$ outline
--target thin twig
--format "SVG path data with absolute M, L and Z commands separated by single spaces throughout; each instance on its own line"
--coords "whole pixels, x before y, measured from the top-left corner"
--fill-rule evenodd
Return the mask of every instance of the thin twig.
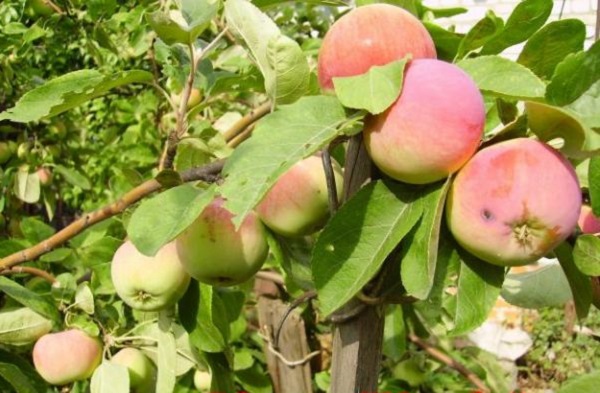
M 314 351 L 310 353 L 303 358 L 302 359 L 293 361 L 289 360 L 282 354 L 274 348 L 271 341 L 268 336 L 267 336 L 259 332 L 258 331 L 258 335 L 267 343 L 268 350 L 273 354 L 283 363 L 289 367 L 294 367 L 299 366 L 304 364 L 314 357 L 319 355 L 322 351 Z
M 490 390 L 476 374 L 454 359 L 412 333 L 408 333 L 408 339 L 421 348 L 436 360 L 456 370 L 474 385 L 482 392 L 490 392 Z
M 86 214 L 49 238 L 33 246 L 0 259 L 0 272 L 11 267 L 37 258 L 42 255 L 63 244 L 87 228 L 99 222 L 123 212 L 126 208 L 152 193 L 161 189 L 163 187 L 157 180 L 153 179 L 143 183 L 127 193 L 120 199 L 93 212 Z M 213 182 L 217 180 L 218 176 L 224 165 L 224 160 L 220 160 L 201 167 L 194 168 L 184 171 L 181 175 L 182 181 L 187 182 L 201 180 L 209 182 Z
M 338 201 L 339 201 L 337 191 L 336 181 L 331 159 L 331 156 L 328 148 L 324 148 L 321 155 L 323 168 L 324 168 L 328 193 L 329 209 L 332 216 L 337 212 L 339 206 Z
M 49 282 L 49 283 L 53 284 L 57 281 L 55 277 L 50 273 L 38 268 L 21 266 L 14 266 L 14 267 L 1 271 L 0 275 L 4 275 L 19 274 L 24 273 L 37 276 L 42 278 Z
M 227 146 L 231 148 L 235 148 L 240 144 L 251 136 L 254 129 L 255 128 L 255 124 L 250 124 L 244 131 L 240 133 L 228 142 L 227 141 Z
M 301 304 L 309 300 L 316 298 L 317 295 L 316 291 L 308 291 L 293 301 L 288 307 L 284 314 L 281 318 L 275 331 L 274 338 L 274 346 L 277 350 L 279 347 L 279 340 L 283 325 L 287 318 L 295 308 L 296 308 Z
M 44 3 L 49 6 L 56 12 L 60 15 L 64 15 L 64 11 L 56 4 L 52 1 L 50 0 L 43 0 Z
M 225 140 L 229 142 L 236 136 L 241 133 L 250 125 L 258 120 L 263 117 L 270 112 L 271 108 L 271 103 L 272 102 L 268 101 L 253 109 L 247 114 L 240 119 L 228 130 L 223 134 Z
M 328 320 L 336 324 L 340 324 L 345 323 L 355 318 L 363 312 L 367 308 L 367 304 L 361 302 L 354 307 L 348 311 L 343 313 L 339 312 L 330 316 Z

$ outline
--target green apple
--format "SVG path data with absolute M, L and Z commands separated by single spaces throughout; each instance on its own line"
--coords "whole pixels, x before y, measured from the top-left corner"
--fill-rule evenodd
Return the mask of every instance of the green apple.
M 180 262 L 173 242 L 167 244 L 160 249 L 154 257 L 145 256 L 137 250 L 131 241 L 126 241 L 116 252 L 112 260 L 111 273 L 113 283 L 117 293 L 125 303 L 135 309 L 143 311 L 157 311 L 173 305 L 183 296 L 190 282 L 190 278 Z
M 233 216 L 223 205 L 225 201 L 221 198 L 217 198 L 208 205 L 200 215 L 176 240 L 177 249 L 182 262 L 189 274 L 200 282 L 220 286 L 229 286 L 241 283 L 249 279 L 260 269 L 266 258 L 268 250 L 264 227 L 254 212 L 248 214 L 237 232 L 232 221 Z
M 34 346 L 33 351 L 33 360 L 35 368 L 44 380 L 53 385 L 64 385 L 72 382 L 89 378 L 100 363 L 102 358 L 102 346 L 99 340 L 89 336 L 82 331 L 75 329 L 54 333 L 46 334 L 39 339 Z
M 135 348 L 123 348 L 112 357 L 111 362 L 124 366 L 128 369 L 130 381 L 130 386 L 135 393 L 150 393 L 154 391 L 156 383 L 156 369 L 152 361 L 139 350 Z

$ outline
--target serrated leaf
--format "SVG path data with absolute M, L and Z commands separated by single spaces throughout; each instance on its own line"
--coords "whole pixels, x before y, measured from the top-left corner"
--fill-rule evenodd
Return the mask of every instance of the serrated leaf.
M 373 114 L 378 114 L 384 111 L 397 100 L 401 93 L 405 67 L 407 63 L 408 59 L 404 59 L 400 61 L 395 61 L 383 66 L 372 66 L 367 73 L 358 76 L 333 78 L 334 85 L 336 94 L 341 103 L 346 107 L 357 109 L 364 109 Z
M 332 218 L 318 238 L 312 257 L 312 271 L 323 315 L 328 315 L 345 304 L 371 280 L 379 270 L 386 258 L 416 223 L 422 212 L 422 206 L 418 200 L 418 194 L 402 185 L 377 181 L 363 188 L 344 205 Z
M 122 365 L 114 363 L 104 360 L 93 373 L 91 381 L 91 393 L 129 393 L 129 383 L 130 385 L 128 369 Z
M 596 81 L 590 88 L 574 101 L 563 108 L 565 108 L 570 110 L 577 114 L 578 118 L 580 118 L 583 124 L 594 129 L 596 132 L 600 127 L 600 81 Z
M 531 131 L 543 141 L 549 141 L 559 138 L 565 141 L 560 151 L 568 157 L 579 158 L 585 158 L 594 154 L 600 150 L 600 134 L 584 125 L 572 111 L 566 108 L 561 108 L 541 103 L 528 101 L 525 105 L 528 120 Z
M 548 103 L 559 106 L 567 105 L 575 100 L 591 87 L 594 83 L 600 79 L 600 42 L 596 41 L 586 52 L 579 52 L 570 54 L 556 66 L 552 79 L 548 85 L 546 92 L 546 99 Z
M 311 96 L 302 98 L 293 104 L 282 106 L 276 111 L 266 116 L 258 122 L 251 138 L 241 144 L 229 158 L 223 170 L 226 180 L 220 191 L 222 196 L 226 199 L 226 208 L 236 215 L 233 220 L 236 225 L 240 225 L 245 216 L 254 208 L 281 175 L 295 163 L 313 154 L 333 140 L 339 133 L 338 128 L 346 118 L 342 107 L 336 98 L 324 96 Z
M 434 42 L 438 59 L 450 62 L 455 58 L 460 44 L 465 34 L 460 34 L 453 31 L 449 31 L 434 23 L 424 21 L 423 23 Z
M 146 14 L 146 20 L 154 31 L 162 41 L 169 45 L 172 45 L 177 43 L 188 44 L 192 43 L 194 41 L 191 37 L 188 26 L 184 26 L 171 18 L 170 14 L 162 11 L 156 11 L 151 13 Z
M 440 229 L 446 197 L 450 184 L 450 178 L 446 182 L 433 185 L 424 190 L 421 199 L 423 215 L 417 225 L 405 239 L 402 249 L 401 266 L 401 280 L 408 294 L 419 299 L 427 298 L 433 286 L 438 253 L 440 234 Z
M 589 276 L 600 276 L 600 238 L 590 234 L 585 234 L 578 237 L 573 252 L 573 259 L 579 271 Z
M 480 54 L 497 54 L 509 47 L 525 41 L 540 28 L 542 27 L 550 15 L 554 4 L 552 0 L 522 0 L 514 9 L 508 19 L 503 30 L 485 45 Z
M 468 73 L 482 91 L 494 96 L 513 99 L 540 98 L 544 96 L 545 90 L 545 85 L 535 74 L 525 67 L 510 60 L 497 56 L 482 56 L 475 58 L 462 60 L 456 64 Z
M 265 77 L 265 84 L 266 90 L 270 97 L 278 104 L 289 104 L 294 102 L 301 97 L 308 93 L 310 81 L 310 69 L 304 53 L 298 44 L 294 41 L 286 36 L 281 35 L 271 39 L 268 43 L 266 52 L 270 71 Z
M 600 156 L 595 156 L 590 159 L 589 164 L 588 171 L 589 193 L 592 210 L 596 216 L 600 217 Z
M 177 171 L 181 171 L 206 164 L 210 162 L 212 156 L 211 156 L 209 147 L 200 139 L 196 138 L 185 138 L 178 145 L 177 153 L 175 158 L 174 165 Z
M 29 173 L 28 167 L 20 167 L 16 173 L 15 176 L 13 191 L 16 197 L 24 202 L 29 203 L 35 203 L 39 201 L 41 190 L 39 177 L 34 173 Z
M 501 295 L 508 303 L 522 308 L 537 309 L 545 307 L 557 307 L 563 305 L 568 301 L 572 299 L 572 295 L 567 278 L 559 264 L 554 264 L 542 267 L 530 272 L 518 273 L 510 273 L 507 275 L 503 285 Z M 552 291 L 547 289 L 552 287 Z
M 526 43 L 517 60 L 517 62 L 529 68 L 540 78 L 549 79 L 551 78 L 557 65 L 569 54 L 583 50 L 583 46 L 585 39 L 586 30 L 585 25 L 582 21 L 575 19 L 566 19 L 558 21 L 552 22 L 545 26 L 533 35 Z
M 485 17 L 477 22 L 469 31 L 460 42 L 456 56 L 458 58 L 462 58 L 471 51 L 479 48 L 503 30 L 504 26 L 504 21 L 498 17 L 489 9 Z
M 72 185 L 82 188 L 84 190 L 90 190 L 91 186 L 90 182 L 84 174 L 75 169 L 67 168 L 61 165 L 56 165 L 55 171 L 63 176 L 65 180 Z
M 500 293 L 504 277 L 504 268 L 484 262 L 462 250 L 458 250 L 461 260 L 458 276 L 456 300 L 456 308 L 454 312 L 454 327 L 450 333 L 454 336 L 462 335 L 469 332 L 481 325 L 487 318 L 497 299 Z
M 187 22 L 190 29 L 190 35 L 193 41 L 203 32 L 205 28 L 209 26 L 211 20 L 216 16 L 221 4 L 220 0 L 181 0 L 181 11 L 183 16 Z
M 594 371 L 587 374 L 574 376 L 563 383 L 557 393 L 573 393 L 592 392 L 596 390 L 600 383 L 600 371 Z
M 58 310 L 52 301 L 32 291 L 5 277 L 0 277 L 0 291 L 3 292 L 8 296 L 12 298 L 16 301 L 31 309 L 41 315 L 55 321 L 61 320 Z
M 94 304 L 94 297 L 92 292 L 87 282 L 79 284 L 76 290 L 75 297 L 75 301 L 76 307 L 82 310 L 86 313 L 91 315 L 94 314 L 95 307 Z
M 16 309 L 0 311 L 0 343 L 4 344 L 19 345 L 29 344 L 33 342 L 43 335 L 49 332 L 52 328 L 52 322 L 30 309 L 25 307 Z
M 23 95 L 14 107 L 0 113 L 0 120 L 9 120 L 24 123 L 54 116 L 73 108 L 94 98 L 104 95 L 111 89 L 133 83 L 144 83 L 149 84 L 153 83 L 153 76 L 150 72 L 139 70 L 133 70 L 120 72 L 110 75 L 104 75 L 96 70 L 78 70 L 53 79 Z
M 139 251 L 144 255 L 153 256 L 163 246 L 174 239 L 194 221 L 214 198 L 214 187 L 203 190 L 186 184 L 166 190 L 153 198 L 144 201 L 132 214 L 127 230 L 129 237 Z
M 190 337 L 195 346 L 200 350 L 206 352 L 221 352 L 226 349 L 228 332 L 228 323 L 225 309 L 221 300 L 211 286 L 200 284 L 200 300 L 196 322 L 196 327 L 190 333 Z
M 577 316 L 581 319 L 585 318 L 588 314 L 592 301 L 592 291 L 590 279 L 578 270 L 573 258 L 573 251 L 569 243 L 563 242 L 553 250 L 569 282 L 575 304 Z

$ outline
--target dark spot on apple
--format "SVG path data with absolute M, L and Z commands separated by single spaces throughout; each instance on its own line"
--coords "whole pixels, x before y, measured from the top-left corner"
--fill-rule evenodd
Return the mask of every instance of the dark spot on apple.
M 481 212 L 481 214 L 482 218 L 486 221 L 492 221 L 495 219 L 493 214 L 492 213 L 492 212 L 487 209 L 483 209 Z

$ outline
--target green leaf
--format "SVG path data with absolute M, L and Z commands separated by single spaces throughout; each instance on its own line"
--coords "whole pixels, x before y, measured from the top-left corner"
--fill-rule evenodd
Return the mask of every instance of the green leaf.
M 312 264 L 313 277 L 316 286 L 323 315 L 329 315 L 348 301 L 368 283 L 380 269 L 386 258 L 416 223 L 422 212 L 422 207 L 417 194 L 402 185 L 377 181 L 363 188 L 344 205 L 332 218 L 320 235 L 313 251 Z
M 5 381 L 13 388 L 15 393 L 39 393 L 34 384 L 32 384 L 28 376 L 22 372 L 18 366 L 10 363 L 0 362 L 0 379 Z
M 587 127 L 591 127 L 597 131 L 600 129 L 600 81 L 597 81 L 585 92 L 581 96 L 571 103 L 565 106 L 564 108 L 572 110 L 581 120 Z
M 181 0 L 181 11 L 190 29 L 190 38 L 194 40 L 209 26 L 212 19 L 216 16 L 221 4 L 221 0 Z
M 541 80 L 527 68 L 508 59 L 497 56 L 483 56 L 475 58 L 462 60 L 456 64 L 465 71 L 473 78 L 479 89 L 491 95 L 509 99 L 540 98 L 544 96 L 545 86 Z
M 61 319 L 58 310 L 52 301 L 30 290 L 7 278 L 0 276 L 0 290 L 16 301 L 31 309 L 37 313 L 54 321 L 58 321 Z
M 0 343 L 4 344 L 19 345 L 29 344 L 37 340 L 38 338 L 47 333 L 52 329 L 52 322 L 28 308 L 17 308 L 19 309 L 5 310 L 0 311 Z
M 55 232 L 54 228 L 50 226 L 42 221 L 36 218 L 32 217 L 26 217 L 21 221 L 20 226 L 21 230 L 25 238 L 33 244 L 36 244 L 52 236 Z
M 201 139 L 195 138 L 187 138 L 179 142 L 175 159 L 174 166 L 180 172 L 191 168 L 201 166 L 209 163 L 211 159 L 210 149 Z
M 173 392 L 176 382 L 176 374 L 177 354 L 176 341 L 172 329 L 172 322 L 166 311 L 162 310 L 159 314 L 158 330 L 157 334 L 158 342 L 157 367 L 157 373 L 156 392 Z
M 600 371 L 593 371 L 588 374 L 580 375 L 570 378 L 565 382 L 563 384 L 557 392 L 558 393 L 573 393 L 594 392 L 597 388 L 600 383 Z
M 564 305 L 566 302 L 572 299 L 572 295 L 569 284 L 564 272 L 558 263 L 542 267 L 530 272 L 518 273 L 510 273 L 507 275 L 503 285 L 501 295 L 508 303 L 522 308 L 537 309 L 545 307 L 556 307 Z M 552 287 L 552 291 L 547 289 Z
M 584 125 L 572 111 L 566 108 L 561 108 L 536 102 L 525 102 L 526 111 L 528 118 L 529 126 L 532 132 L 543 141 L 547 142 L 559 138 L 565 142 L 560 150 L 564 154 L 569 157 L 578 158 L 586 158 L 596 153 L 600 150 L 600 134 Z
M 578 237 L 573 252 L 573 259 L 579 271 L 589 276 L 600 276 L 600 238 L 596 236 L 588 234 L 585 234 Z
M 127 230 L 129 237 L 139 251 L 144 255 L 153 256 L 163 246 L 174 239 L 194 221 L 214 198 L 214 187 L 204 190 L 196 188 L 188 184 L 184 184 L 167 190 L 150 199 L 144 201 L 132 214 Z
M 256 206 L 279 177 L 298 161 L 311 155 L 329 143 L 340 133 L 338 128 L 346 118 L 342 107 L 336 98 L 324 96 L 310 96 L 301 99 L 293 104 L 282 106 L 276 111 L 266 116 L 258 122 L 251 138 L 241 144 L 229 158 L 222 172 L 226 179 L 220 193 L 226 200 L 226 208 L 236 215 L 233 220 L 236 225 L 240 225 L 245 216 Z
M 19 168 L 15 176 L 13 191 L 16 197 L 24 202 L 29 203 L 35 203 L 39 201 L 40 197 L 40 180 L 36 173 L 30 173 L 27 165 Z
M 158 37 L 168 45 L 172 45 L 177 43 L 188 44 L 193 43 L 194 39 L 190 33 L 190 27 L 184 24 L 185 20 L 180 20 L 176 21 L 172 19 L 169 13 L 158 11 L 146 14 L 146 19 L 150 26 L 156 33 Z
M 94 296 L 87 282 L 82 282 L 84 283 L 79 284 L 76 290 L 75 297 L 75 305 L 80 309 L 86 313 L 92 315 L 94 314 L 95 307 L 94 302 Z
M 504 29 L 484 46 L 481 52 L 482 55 L 493 54 L 498 54 L 507 48 L 527 40 L 533 34 L 542 27 L 550 15 L 553 7 L 553 0 L 523 0 L 516 6 L 506 22 Z
M 268 375 L 258 364 L 254 364 L 254 366 L 247 369 L 236 371 L 235 375 L 237 380 L 245 390 L 255 393 L 273 393 L 273 388 L 272 383 Z
M 225 353 L 205 353 L 205 357 L 210 367 L 212 379 L 210 391 L 215 392 L 235 392 L 232 370 Z
M 456 304 L 456 308 L 454 314 L 454 327 L 451 333 L 454 336 L 462 335 L 471 331 L 479 326 L 486 320 L 500 293 L 504 277 L 504 268 L 484 262 L 462 250 L 458 250 L 461 260 L 457 285 Z
M 110 75 L 104 75 L 96 70 L 78 70 L 53 79 L 23 95 L 14 107 L 0 114 L 0 120 L 9 120 L 24 123 L 54 116 L 80 105 L 94 98 L 104 95 L 111 89 L 133 83 L 143 83 L 150 84 L 154 81 L 152 73 L 140 70 L 133 70 L 120 72 Z
M 277 26 L 269 17 L 249 1 L 245 0 L 228 0 L 225 4 L 225 15 L 228 25 L 236 34 L 242 38 L 250 50 L 265 80 L 265 88 L 270 97 L 278 104 L 284 104 L 293 102 L 306 93 L 309 89 L 310 71 L 306 58 L 297 43 L 289 38 L 282 35 Z
M 197 352 L 191 347 L 189 335 L 183 327 L 177 324 L 171 324 L 171 329 L 175 342 L 176 353 L 175 372 L 177 377 L 184 375 L 191 369 L 198 366 L 199 362 Z M 141 327 L 139 331 L 140 336 L 149 337 L 158 344 L 165 332 L 161 332 L 158 322 Z M 157 346 L 144 346 L 140 349 L 157 365 L 159 355 Z
M 47 384 L 40 376 L 29 361 L 26 360 L 13 351 L 10 352 L 0 348 L 0 362 L 3 364 L 10 364 L 16 366 L 21 373 L 26 376 L 29 383 L 36 389 L 32 391 L 38 393 L 47 391 Z M 0 376 L 0 380 L 4 378 L 4 374 Z
M 590 199 L 592 208 L 594 215 L 600 217 L 600 156 L 595 156 L 590 159 L 588 170 L 589 192 Z
M 569 282 L 575 303 L 576 312 L 578 317 L 582 319 L 586 317 L 589 311 L 592 300 L 592 291 L 590 279 L 577 269 L 573 257 L 573 251 L 569 243 L 563 242 L 553 250 L 562 267 Z
M 192 282 L 180 304 L 185 305 L 185 309 L 180 315 L 183 325 L 189 333 L 191 341 L 195 347 L 202 351 L 214 353 L 225 350 L 227 343 L 228 330 L 229 322 L 227 318 L 227 312 L 221 299 L 211 286 L 198 283 Z
M 460 43 L 456 57 L 458 58 L 462 58 L 471 51 L 481 47 L 487 42 L 504 29 L 504 21 L 495 15 L 493 11 L 488 10 L 485 17 L 476 23 L 463 38 Z
M 64 177 L 65 181 L 72 185 L 82 188 L 83 190 L 87 190 L 91 189 L 91 184 L 87 177 L 77 170 L 75 169 L 67 168 L 61 165 L 56 165 L 55 171 L 60 174 Z
M 401 263 L 401 277 L 402 283 L 408 295 L 421 299 L 427 298 L 433 286 L 437 260 L 440 235 L 440 229 L 446 197 L 451 182 L 449 177 L 444 183 L 438 183 L 429 187 L 423 191 L 421 202 L 423 214 L 418 224 L 403 241 Z
M 436 24 L 427 22 L 423 22 L 424 25 L 434 41 L 438 59 L 450 62 L 452 62 L 456 56 L 461 42 L 465 34 L 461 34 L 447 30 Z
M 399 361 L 405 354 L 407 343 L 407 334 L 402 307 L 395 305 L 390 305 L 391 311 L 386 315 L 385 320 L 383 343 L 383 354 L 395 362 Z
M 122 365 L 113 363 L 105 360 L 100 365 L 93 373 L 91 381 L 91 393 L 128 393 L 130 383 L 128 369 Z
M 594 83 L 600 79 L 600 41 L 596 41 L 586 52 L 573 53 L 568 56 L 556 66 L 554 73 L 546 91 L 546 99 L 548 103 L 559 106 L 567 105 L 575 100 L 591 87 Z
M 357 109 L 364 109 L 373 114 L 378 114 L 384 111 L 397 100 L 401 93 L 403 80 L 404 70 L 408 60 L 404 59 L 400 61 L 395 61 L 383 66 L 372 66 L 367 73 L 358 76 L 333 78 L 334 85 L 336 94 L 341 103 L 346 107 Z
M 557 65 L 569 54 L 583 50 L 583 46 L 585 39 L 586 29 L 585 25 L 582 21 L 575 19 L 566 19 L 558 21 L 552 22 L 545 26 L 533 35 L 526 43 L 517 60 L 517 62 L 529 68 L 539 77 L 545 79 L 551 78 Z

